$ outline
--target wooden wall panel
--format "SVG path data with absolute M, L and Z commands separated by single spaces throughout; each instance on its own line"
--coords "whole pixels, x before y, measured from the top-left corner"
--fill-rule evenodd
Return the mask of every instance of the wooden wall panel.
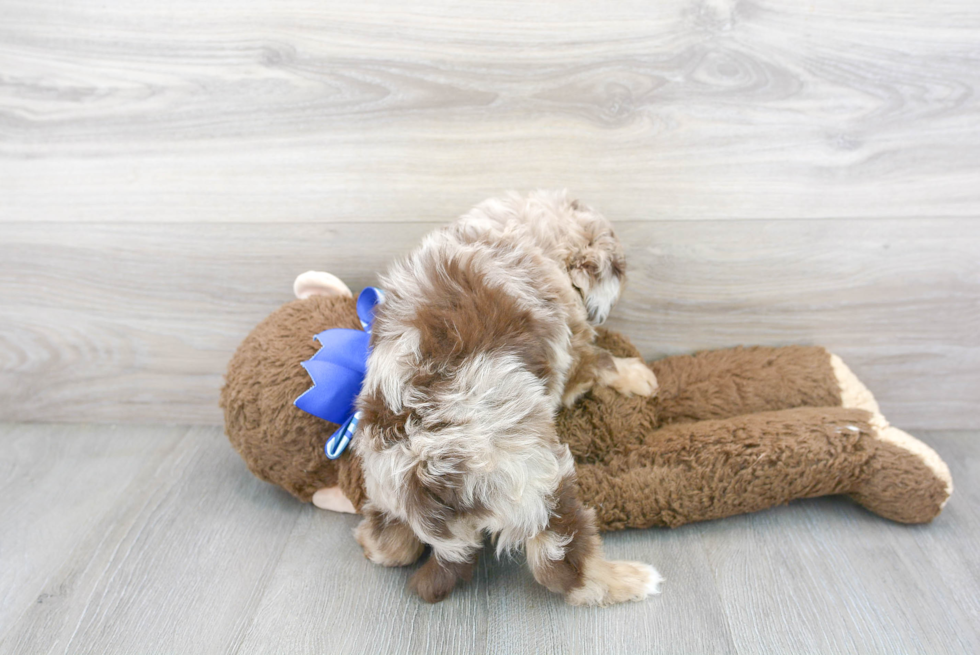
M 255 322 L 287 298 L 292 277 L 306 268 L 332 269 L 359 287 L 430 228 L 505 188 L 566 187 L 610 216 L 629 236 L 634 282 L 613 324 L 631 334 L 649 356 L 743 343 L 825 343 L 848 358 L 898 424 L 938 428 L 976 426 L 980 397 L 977 272 L 980 207 L 980 4 L 960 0 L 785 3 L 774 0 L 673 0 L 613 3 L 476 0 L 470 3 L 310 0 L 168 1 L 0 0 L 0 416 L 17 420 L 215 421 L 220 372 L 237 342 Z
M 375 282 L 375 274 L 437 224 L 150 224 L 6 223 L 0 229 L 0 420 L 220 422 L 217 399 L 223 369 L 237 344 L 260 319 L 291 298 L 291 282 L 297 273 L 313 268 L 335 272 L 356 289 Z M 630 284 L 609 325 L 630 335 L 648 357 L 744 344 L 821 343 L 842 355 L 880 399 L 887 417 L 907 428 L 977 428 L 980 399 L 980 223 L 959 219 L 934 220 L 621 222 L 618 229 L 628 249 Z
M 523 0 L 413 3 L 306 0 L 170 1 L 166 3 L 2 0 L 0 13 L 0 220 L 39 221 L 375 222 L 428 221 L 443 207 L 459 214 L 477 199 L 510 188 L 566 186 L 621 220 L 863 218 L 980 215 L 980 92 L 980 4 L 960 0 L 873 2 L 700 1 L 529 3 Z

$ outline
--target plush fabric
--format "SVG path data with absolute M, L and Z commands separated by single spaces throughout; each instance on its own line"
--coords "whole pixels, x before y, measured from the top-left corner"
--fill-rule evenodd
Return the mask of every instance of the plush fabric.
M 947 467 L 927 445 L 887 425 L 869 394 L 855 378 L 842 381 L 842 363 L 833 364 L 831 354 L 819 347 L 794 346 L 778 348 L 735 348 L 650 361 L 660 386 L 655 398 L 626 397 L 606 388 L 595 389 L 556 417 L 559 434 L 576 459 L 580 499 L 596 510 L 601 530 L 671 526 L 759 510 L 800 498 L 842 493 L 884 518 L 906 523 L 924 523 L 938 515 L 953 489 Z M 311 385 L 300 363 L 316 353 L 315 333 L 334 327 L 359 328 L 352 298 L 315 296 L 288 303 L 259 324 L 241 345 L 230 362 L 221 398 L 229 439 L 254 474 L 307 502 L 319 488 L 339 486 L 357 509 L 365 502 L 361 471 L 350 449 L 336 462 L 325 458 L 323 445 L 337 426 L 306 414 L 293 406 L 293 400 Z M 599 343 L 621 357 L 640 355 L 623 335 L 601 330 Z M 859 406 L 842 406 L 844 396 L 864 398 Z

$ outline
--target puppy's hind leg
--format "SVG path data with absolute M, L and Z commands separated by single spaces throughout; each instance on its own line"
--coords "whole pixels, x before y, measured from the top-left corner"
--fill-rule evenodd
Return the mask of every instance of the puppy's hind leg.
M 433 546 L 432 552 L 426 563 L 410 578 L 409 585 L 425 602 L 436 603 L 446 598 L 459 581 L 471 581 L 481 543 L 475 539 L 472 543 L 463 544 L 460 540 L 453 544 L 451 550 L 437 545 Z
M 424 546 L 407 524 L 380 511 L 369 502 L 363 508 L 364 518 L 355 530 L 355 537 L 362 547 L 367 558 L 377 564 L 390 567 L 408 565 L 417 561 L 422 554 Z
M 658 594 L 662 578 L 653 567 L 638 562 L 610 561 L 605 559 L 596 527 L 594 512 L 581 506 L 575 495 L 574 479 L 566 478 L 561 484 L 557 493 L 558 502 L 548 527 L 526 542 L 527 559 L 535 579 L 553 592 L 564 594 L 567 602 L 573 605 L 608 605 L 628 601 L 640 601 L 652 594 Z

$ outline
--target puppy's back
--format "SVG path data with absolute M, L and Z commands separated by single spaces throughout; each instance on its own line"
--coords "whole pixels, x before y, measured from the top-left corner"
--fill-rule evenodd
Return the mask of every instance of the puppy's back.
M 362 416 L 357 448 L 364 462 L 369 497 L 431 540 L 448 537 L 463 522 L 473 529 L 533 531 L 547 523 L 547 504 L 541 500 L 567 471 L 553 435 L 553 414 L 570 361 L 568 351 L 569 338 L 552 262 L 515 244 L 462 242 L 447 229 L 428 238 L 412 256 L 392 269 L 384 281 L 387 299 L 379 308 L 373 331 L 373 349 L 359 406 Z

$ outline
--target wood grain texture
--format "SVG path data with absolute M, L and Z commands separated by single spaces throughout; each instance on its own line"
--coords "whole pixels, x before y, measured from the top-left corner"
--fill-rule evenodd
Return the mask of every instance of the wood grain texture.
M 34 485 L 23 485 L 5 498 L 5 504 L 31 509 L 31 516 L 2 518 L 4 539 L 41 525 L 48 529 L 44 537 L 5 547 L 2 568 L 15 574 L 25 568 L 41 568 L 13 595 L 11 612 L 0 623 L 0 651 L 13 653 L 72 652 L 194 652 L 207 653 L 234 652 L 301 509 L 282 492 L 252 481 L 218 429 L 102 426 L 99 430 L 40 426 L 32 429 L 33 442 L 22 447 L 44 465 L 54 455 L 61 464 L 58 476 L 51 475 Z M 18 458 L 13 465 L 29 476 L 38 465 Z M 97 489 L 113 485 L 119 493 L 92 495 Z M 66 529 L 62 516 L 67 515 L 69 525 L 85 522 L 78 528 Z
M 0 459 L 0 613 L 0 640 L 16 619 L 35 604 L 34 613 L 46 614 L 58 607 L 80 573 L 75 567 L 64 570 L 62 579 L 54 586 L 48 585 L 51 574 L 62 566 L 66 557 L 80 545 L 102 539 L 103 534 L 93 534 L 93 524 L 103 524 L 120 498 L 135 481 L 157 467 L 159 458 L 172 451 L 187 430 L 171 428 L 142 429 L 124 437 L 121 429 L 105 426 L 77 426 L 42 429 L 37 427 L 5 426 L 0 431 L 0 441 L 4 454 Z M 25 493 L 26 489 L 44 490 L 40 493 Z
M 524 562 L 483 557 L 474 579 L 437 606 L 425 605 L 406 590 L 412 569 L 386 569 L 369 564 L 350 535 L 359 518 L 317 510 L 252 477 L 216 428 L 0 424 L 0 653 L 150 652 L 211 653 L 477 653 L 526 655 L 532 653 L 922 653 L 977 652 L 980 647 L 980 571 L 975 545 L 980 535 L 980 433 L 935 432 L 922 435 L 949 463 L 957 488 L 946 510 L 928 526 L 892 524 L 841 498 L 811 499 L 755 514 L 678 528 L 629 531 L 605 536 L 605 547 L 610 556 L 651 561 L 667 577 L 662 595 L 646 602 L 603 609 L 573 608 L 535 584 Z
M 185 0 L 161 3 L 2 0 L 0 14 L 0 220 L 68 222 L 404 222 L 463 212 L 477 199 L 511 187 L 566 186 L 623 220 L 768 218 L 980 217 L 980 93 L 980 5 L 963 0 L 784 3 L 776 0 L 665 0 L 654 3 L 536 3 L 481 0 L 460 5 L 439 0 L 418 3 L 242 0 L 202 3 Z
M 291 297 L 290 287 L 295 274 L 311 268 L 335 272 L 355 290 L 376 282 L 375 272 L 409 249 L 437 223 L 378 224 L 76 224 L 0 223 L 0 417 L 12 420 L 220 423 L 217 397 L 225 365 L 239 342 L 257 322 Z M 879 398 L 886 415 L 897 425 L 910 429 L 977 427 L 980 404 L 980 223 L 963 219 L 940 220 L 621 222 L 617 228 L 627 248 L 630 283 L 609 324 L 632 338 L 648 358 L 740 344 L 822 344 L 841 355 Z

